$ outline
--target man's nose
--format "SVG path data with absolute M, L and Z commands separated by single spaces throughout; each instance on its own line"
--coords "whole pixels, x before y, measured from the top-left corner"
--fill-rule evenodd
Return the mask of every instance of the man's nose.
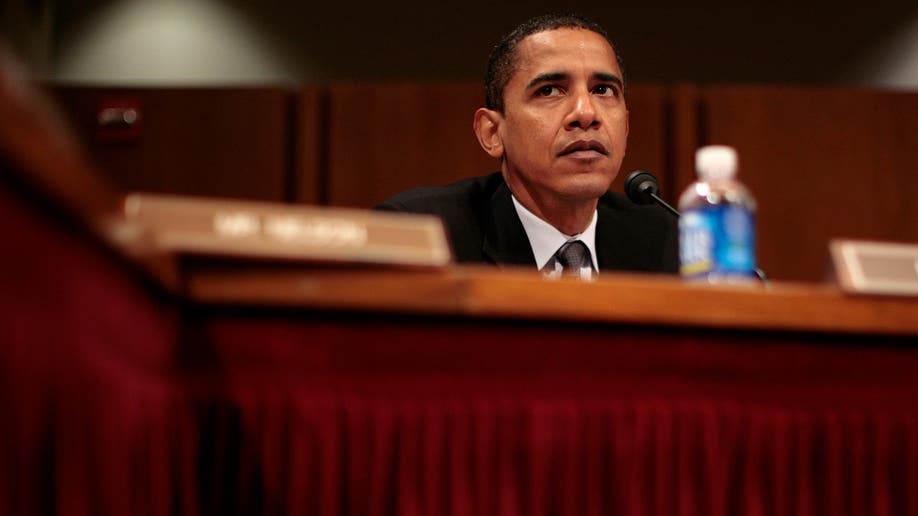
M 571 100 L 572 104 L 570 113 L 568 115 L 566 126 L 569 128 L 580 128 L 585 129 L 598 126 L 600 123 L 597 110 L 595 108 L 593 95 L 588 91 L 583 91 L 573 96 Z

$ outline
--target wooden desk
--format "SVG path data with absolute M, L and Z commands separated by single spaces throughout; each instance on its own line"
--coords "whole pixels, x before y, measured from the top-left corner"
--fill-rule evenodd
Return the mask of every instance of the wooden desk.
M 676 327 L 718 328 L 902 335 L 918 336 L 918 299 L 850 296 L 831 284 L 777 283 L 721 286 L 693 283 L 674 277 L 608 273 L 589 283 L 569 279 L 545 280 L 533 271 L 522 269 L 498 270 L 492 267 L 459 267 L 434 271 L 365 270 L 360 269 L 259 266 L 251 264 L 247 266 L 189 266 L 184 291 L 195 302 L 205 304 L 363 310 L 492 318 L 498 317 L 595 323 L 648 324 Z
M 847 297 L 829 286 L 776 284 L 769 287 L 730 288 L 687 285 L 676 279 L 606 274 L 594 283 L 546 280 L 531 272 L 459 267 L 438 272 L 257 267 L 225 268 L 200 265 L 187 268 L 187 295 L 193 300 L 184 329 L 187 393 L 202 408 L 201 425 L 223 437 L 203 446 L 207 457 L 223 457 L 236 467 L 234 478 L 210 485 L 207 509 L 220 513 L 239 501 L 252 510 L 269 501 L 284 511 L 305 508 L 325 513 L 460 514 L 749 514 L 898 514 L 918 502 L 918 374 L 918 302 L 908 299 Z M 223 463 L 202 465 L 208 479 L 219 477 Z

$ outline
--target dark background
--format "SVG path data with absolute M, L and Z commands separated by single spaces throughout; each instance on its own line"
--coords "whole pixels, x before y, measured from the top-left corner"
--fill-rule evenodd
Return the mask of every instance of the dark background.
M 748 4 L 737 2 L 592 2 L 560 4 L 544 0 L 500 2 L 473 0 L 458 2 L 374 2 L 363 0 L 343 2 L 310 2 L 279 0 L 256 2 L 195 0 L 226 10 L 249 25 L 270 53 L 289 65 L 291 79 L 296 82 L 379 79 L 412 80 L 464 80 L 480 78 L 490 46 L 504 33 L 528 17 L 561 8 L 579 11 L 604 25 L 618 43 L 632 81 L 742 82 L 883 86 L 916 89 L 918 71 L 907 71 L 903 80 L 902 67 L 917 69 L 918 39 L 907 36 L 918 32 L 918 2 L 829 2 Z M 157 2 L 132 0 L 2 0 L 5 33 L 46 78 L 55 78 L 67 56 L 92 33 L 100 16 L 117 8 Z M 118 83 L 118 69 L 113 69 L 97 80 Z M 155 53 L 158 41 L 150 41 L 150 51 Z M 896 69 L 898 80 L 888 77 Z

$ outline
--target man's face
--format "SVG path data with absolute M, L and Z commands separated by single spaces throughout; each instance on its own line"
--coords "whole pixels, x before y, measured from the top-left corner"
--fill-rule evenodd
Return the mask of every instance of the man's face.
M 516 70 L 503 91 L 504 113 L 500 115 L 497 130 L 503 157 L 503 172 L 514 194 L 521 200 L 529 197 L 537 206 L 558 205 L 594 200 L 607 191 L 618 172 L 625 154 L 628 131 L 628 114 L 623 93 L 622 74 L 611 46 L 601 35 L 585 29 L 565 28 L 533 34 L 521 41 L 517 49 Z

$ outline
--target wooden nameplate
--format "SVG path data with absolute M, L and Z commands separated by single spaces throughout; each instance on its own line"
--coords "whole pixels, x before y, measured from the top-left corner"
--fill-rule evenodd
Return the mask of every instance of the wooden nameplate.
M 341 263 L 378 264 L 418 267 L 442 267 L 452 262 L 452 255 L 442 222 L 434 216 L 264 202 L 150 194 L 130 194 L 124 198 L 123 209 L 126 223 L 142 228 L 150 245 L 159 253 L 259 260 L 307 261 Z

